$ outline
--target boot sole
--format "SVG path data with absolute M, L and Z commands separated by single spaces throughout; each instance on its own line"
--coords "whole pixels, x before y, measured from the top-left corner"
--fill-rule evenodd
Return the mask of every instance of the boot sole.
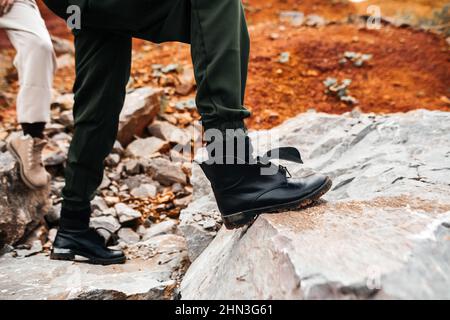
M 255 209 L 244 211 L 226 216 L 222 218 L 224 224 L 227 229 L 231 230 L 240 228 L 248 225 L 252 223 L 260 214 L 269 213 L 273 214 L 278 213 L 289 211 L 295 209 L 303 209 L 309 206 L 319 199 L 331 189 L 332 185 L 331 179 L 327 178 L 323 185 L 321 185 L 318 189 L 298 200 L 288 203 L 271 206 Z
M 46 187 L 44 186 L 35 186 L 30 182 L 28 180 L 25 176 L 23 172 L 24 172 L 23 164 L 21 159 L 17 152 L 15 150 L 11 143 L 8 143 L 7 145 L 7 149 L 14 157 L 18 162 L 19 164 L 19 174 L 22 180 L 27 187 L 33 190 L 41 190 Z
M 126 261 L 126 257 L 122 257 L 114 259 L 103 259 L 94 257 L 78 251 L 77 250 L 67 249 L 54 248 L 51 252 L 50 257 L 51 260 L 70 261 L 76 261 L 76 256 L 81 256 L 88 259 L 88 263 L 96 265 L 103 265 L 124 264 Z

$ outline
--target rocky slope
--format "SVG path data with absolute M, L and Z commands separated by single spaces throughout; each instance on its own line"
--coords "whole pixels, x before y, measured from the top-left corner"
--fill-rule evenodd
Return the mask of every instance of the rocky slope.
M 0 261 L 0 298 L 19 299 L 174 299 L 179 291 L 183 299 L 242 299 L 403 298 L 448 298 L 450 238 L 450 136 L 450 113 L 419 110 L 405 114 L 376 115 L 360 113 L 356 110 L 340 116 L 310 112 L 292 119 L 272 130 L 253 135 L 259 153 L 268 148 L 268 141 L 300 147 L 306 166 L 288 164 L 292 174 L 305 174 L 312 169 L 321 171 L 333 177 L 335 186 L 320 204 L 303 211 L 261 216 L 251 227 L 233 231 L 222 229 L 220 217 L 208 184 L 197 166 L 193 167 L 192 183 L 194 187 L 193 201 L 181 214 L 179 227 L 173 219 L 163 219 L 157 222 L 143 219 L 144 215 L 129 204 L 117 202 L 129 189 L 118 190 L 117 201 L 113 195 L 114 186 L 123 180 L 112 180 L 105 185 L 93 204 L 94 213 L 93 226 L 104 226 L 119 236 L 119 245 L 127 251 L 129 260 L 125 266 L 106 267 L 50 261 L 40 244 L 40 237 L 46 238 L 45 230 L 34 231 L 27 245 L 6 246 Z M 154 192 L 148 187 L 154 184 L 141 169 L 132 174 L 143 192 Z M 125 156 L 124 161 L 133 161 L 142 167 L 149 159 Z M 48 248 L 55 233 L 52 228 L 43 249 Z M 180 189 L 181 184 L 176 182 L 169 188 Z M 189 203 L 181 198 L 176 203 Z
M 272 137 L 279 136 L 281 144 L 297 146 L 303 151 L 306 164 L 333 177 L 335 186 L 322 203 L 304 211 L 262 216 L 249 228 L 233 231 L 220 230 L 216 238 L 209 245 L 210 238 L 204 236 L 201 246 L 186 234 L 191 256 L 198 256 L 200 247 L 207 247 L 190 267 L 181 285 L 181 294 L 184 299 L 245 299 L 402 298 L 449 298 L 450 272 L 450 143 L 450 114 L 443 112 L 416 111 L 405 114 L 379 115 L 361 114 L 356 111 L 342 116 L 311 113 L 299 116 L 272 130 Z M 196 224 L 195 215 L 209 215 L 214 202 L 207 189 L 198 187 L 194 177 L 195 200 L 182 214 L 182 224 Z M 305 168 L 289 165 L 293 174 L 302 174 Z
M 447 211 L 448 164 L 448 140 L 444 139 L 446 114 L 421 112 L 405 115 L 372 116 L 353 113 L 340 117 L 311 113 L 292 120 L 271 132 L 272 137 L 278 132 L 282 141 L 300 147 L 310 165 L 333 176 L 335 188 L 320 207 L 277 217 L 261 217 L 245 234 L 220 231 L 221 220 L 207 183 L 197 166 L 192 166 L 189 158 L 173 149 L 176 144 L 191 145 L 191 135 L 197 131 L 193 124 L 198 117 L 194 100 L 195 85 L 188 46 L 173 43 L 158 45 L 138 41 L 134 43 L 133 65 L 125 108 L 121 116 L 118 140 L 111 155 L 107 159 L 104 180 L 93 202 L 92 227 L 104 227 L 112 233 L 104 232 L 105 240 L 126 250 L 130 258 L 126 266 L 107 268 L 50 261 L 46 257 L 58 227 L 64 167 L 73 130 L 72 91 L 74 76 L 74 49 L 63 21 L 42 10 L 52 35 L 58 62 L 52 107 L 52 123 L 46 127 L 50 143 L 44 154 L 46 166 L 54 178 L 50 189 L 32 193 L 20 182 L 13 158 L 5 151 L 5 140 L 21 131 L 15 120 L 15 98 L 18 87 L 18 76 L 13 66 L 14 51 L 3 48 L 0 36 L 0 248 L 0 298 L 131 299 L 172 298 L 190 262 L 197 260 L 183 285 L 185 297 L 198 297 L 195 287 L 196 281 L 205 280 L 205 293 L 213 287 L 210 267 L 226 279 L 239 269 L 230 268 L 230 274 L 222 274 L 221 264 L 214 265 L 204 260 L 220 247 L 226 257 L 239 257 L 240 247 L 249 248 L 260 242 L 260 234 L 270 240 L 282 232 L 294 246 L 293 250 L 283 249 L 269 240 L 261 244 L 276 257 L 265 262 L 269 266 L 279 268 L 277 257 L 283 251 L 282 265 L 296 265 L 295 270 L 283 278 L 290 287 L 301 281 L 301 290 L 260 291 L 264 282 L 279 272 L 270 272 L 267 278 L 246 280 L 249 285 L 248 297 L 265 294 L 269 297 L 344 297 L 350 291 L 352 297 L 383 297 L 379 291 L 358 291 L 360 280 L 336 268 L 336 279 L 322 266 L 332 262 L 328 252 L 344 252 L 342 265 L 360 271 L 364 268 L 349 244 L 326 251 L 322 239 L 328 232 L 335 238 L 349 237 L 354 242 L 362 238 L 362 246 L 379 259 L 376 245 L 383 236 L 396 242 L 399 247 L 387 246 L 385 252 L 410 253 L 402 241 L 408 237 L 403 231 L 408 230 L 413 234 L 430 221 L 430 237 L 441 222 L 440 215 Z M 250 0 L 245 2 L 252 41 L 252 50 L 246 103 L 255 115 L 247 122 L 251 129 L 271 128 L 310 108 L 323 112 L 342 113 L 354 109 L 353 97 L 364 112 L 395 112 L 420 108 L 449 110 L 448 87 L 448 37 L 384 22 L 380 30 L 368 30 L 366 21 L 352 15 L 360 12 L 353 5 L 339 1 Z M 446 271 L 440 264 L 448 249 L 435 240 L 411 244 L 413 253 L 421 256 L 409 267 L 416 276 L 418 264 L 425 263 Z M 426 294 L 438 296 L 439 273 L 431 272 L 421 279 Z M 298 257 L 304 241 L 324 253 L 325 258 L 315 263 L 318 258 L 310 251 L 303 261 Z M 366 275 L 375 285 L 389 271 L 372 264 Z M 423 217 L 410 225 L 395 224 L 390 214 L 399 214 L 399 219 L 411 220 L 409 212 L 418 209 L 410 215 Z M 400 267 L 384 285 L 383 290 L 403 277 L 410 279 L 407 272 Z M 311 241 L 305 238 L 304 227 L 319 220 L 317 233 L 311 233 Z M 331 78 L 340 83 L 352 80 L 348 88 L 332 91 Z M 317 269 L 319 278 L 309 277 L 320 284 L 308 286 L 309 272 Z M 435 239 L 447 239 L 446 228 L 438 227 Z M 441 17 L 430 25 L 440 24 L 449 17 L 443 7 Z M 347 225 L 351 225 L 359 237 L 347 233 Z M 385 217 L 387 221 L 370 219 L 370 214 Z M 354 227 L 361 215 L 366 226 Z M 435 256 L 424 257 L 432 245 Z M 190 204 L 193 196 L 194 201 L 179 217 L 180 210 Z M 413 290 L 417 290 L 418 281 L 411 281 Z M 439 146 L 437 151 L 429 147 L 430 143 Z M 218 297 L 222 292 L 215 292 L 210 297 Z M 256 252 L 255 257 L 268 258 Z M 226 286 L 220 278 L 217 285 Z M 371 229 L 372 221 L 379 228 Z M 406 192 L 420 197 L 416 200 Z M 306 275 L 298 270 L 307 268 Z

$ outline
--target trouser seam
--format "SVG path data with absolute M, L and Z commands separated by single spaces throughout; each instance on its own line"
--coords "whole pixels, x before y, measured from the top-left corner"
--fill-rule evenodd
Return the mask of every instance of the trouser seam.
M 201 45 L 204 56 L 207 63 L 205 69 L 205 79 L 204 79 L 209 98 L 214 108 L 214 113 L 217 114 L 217 105 L 213 99 L 212 96 L 208 80 L 208 68 L 210 61 L 209 56 L 207 52 L 206 46 L 206 42 L 204 38 L 204 34 L 199 13 L 197 7 L 197 1 L 192 0 L 196 5 L 192 7 L 192 9 L 195 13 L 200 35 L 201 41 Z
M 99 127 L 103 127 L 105 122 L 106 122 L 106 116 L 107 108 L 103 107 L 99 108 L 96 108 L 96 117 L 95 121 Z M 85 195 L 87 194 L 88 184 L 89 179 L 80 179 L 83 183 L 83 190 L 82 194 Z M 82 170 L 85 175 L 87 171 L 90 175 L 95 173 L 90 172 L 89 168 L 85 168 L 85 166 L 84 165 L 80 166 L 80 164 L 76 164 L 75 166 L 77 167 L 82 167 Z M 117 63 L 119 54 L 116 52 L 114 55 L 114 65 L 118 64 Z M 74 124 L 78 126 L 76 116 L 74 120 Z M 108 35 L 116 35 L 113 33 L 108 31 Z M 82 154 L 85 152 L 83 148 L 80 152 Z M 73 189 L 73 186 L 70 187 L 70 189 Z M 85 145 L 82 147 L 84 148 L 87 146 Z M 72 180 L 72 185 L 74 184 Z M 77 35 L 77 37 L 79 36 L 81 35 Z

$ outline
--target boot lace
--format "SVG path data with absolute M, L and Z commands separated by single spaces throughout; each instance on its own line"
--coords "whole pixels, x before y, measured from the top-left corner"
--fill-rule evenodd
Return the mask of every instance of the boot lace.
M 258 156 L 257 159 L 258 164 L 265 166 L 276 166 L 269 160 L 274 159 L 278 159 L 285 160 L 297 163 L 302 164 L 303 162 L 300 152 L 296 148 L 290 147 L 282 147 L 280 148 L 276 148 L 268 151 L 262 156 Z M 284 173 L 287 178 L 292 178 L 292 174 L 289 172 L 288 168 L 282 165 L 278 166 L 280 172 Z
M 280 170 L 284 172 L 287 177 L 288 178 L 292 178 L 292 174 L 291 174 L 286 166 L 284 166 L 280 165 L 279 168 L 280 166 Z
M 265 159 L 262 157 L 258 156 L 257 158 L 256 156 L 256 165 L 260 166 L 261 167 L 268 167 L 275 166 L 275 164 L 274 164 L 266 159 Z M 286 166 L 280 165 L 279 166 L 279 171 L 283 172 L 286 177 L 288 178 L 292 178 L 292 175 Z
M 43 166 L 42 153 L 43 149 L 45 145 L 45 141 L 37 141 L 34 139 L 29 143 L 28 148 L 28 160 L 29 168 L 30 170 L 38 166 Z

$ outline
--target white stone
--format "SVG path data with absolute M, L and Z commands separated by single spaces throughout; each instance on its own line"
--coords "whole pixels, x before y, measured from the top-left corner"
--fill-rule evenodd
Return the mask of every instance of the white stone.
M 143 87 L 145 88 L 140 88 L 127 95 L 125 101 L 124 106 L 120 115 L 118 137 L 118 141 L 125 147 L 134 140 L 135 135 L 140 136 L 144 133 L 146 128 L 153 120 L 161 109 L 161 103 L 163 94 L 163 90 L 149 87 Z
M 115 217 L 111 216 L 102 216 L 98 217 L 95 217 L 91 218 L 90 225 L 91 227 L 96 228 L 103 228 L 107 230 L 112 233 L 113 233 L 117 232 L 120 228 L 121 227 L 119 223 Z
M 191 138 L 188 133 L 184 130 L 165 121 L 154 121 L 149 127 L 148 125 L 148 130 L 150 134 L 161 139 L 184 146 L 191 142 Z
M 173 220 L 167 220 L 153 225 L 149 228 L 147 229 L 143 235 L 143 240 L 145 241 L 157 236 L 165 234 L 172 234 L 176 233 L 177 227 L 177 223 Z
M 92 210 L 106 211 L 109 208 L 105 201 L 102 197 L 96 196 L 95 196 L 93 200 L 91 202 L 91 206 Z
M 135 158 L 145 158 L 150 157 L 158 152 L 168 148 L 168 142 L 158 138 L 154 137 L 151 137 L 143 139 L 138 139 L 133 142 L 128 146 L 126 150 L 128 155 Z
M 153 198 L 156 196 L 157 192 L 157 188 L 155 185 L 151 184 L 142 184 L 142 185 L 134 189 L 129 193 L 135 197 L 140 198 L 149 198 L 149 197 Z
M 114 207 L 116 211 L 119 218 L 120 223 L 122 224 L 134 221 L 141 218 L 141 213 L 138 211 L 131 208 L 130 207 L 123 203 L 116 203 Z
M 157 181 L 164 185 L 170 185 L 175 183 L 179 183 L 184 185 L 187 184 L 187 178 L 180 165 L 163 158 L 155 158 L 149 160 L 145 165 L 146 168 L 150 175 Z
M 123 228 L 119 230 L 118 235 L 121 241 L 123 241 L 127 244 L 131 244 L 139 242 L 140 238 L 140 237 L 133 229 L 129 228 Z

